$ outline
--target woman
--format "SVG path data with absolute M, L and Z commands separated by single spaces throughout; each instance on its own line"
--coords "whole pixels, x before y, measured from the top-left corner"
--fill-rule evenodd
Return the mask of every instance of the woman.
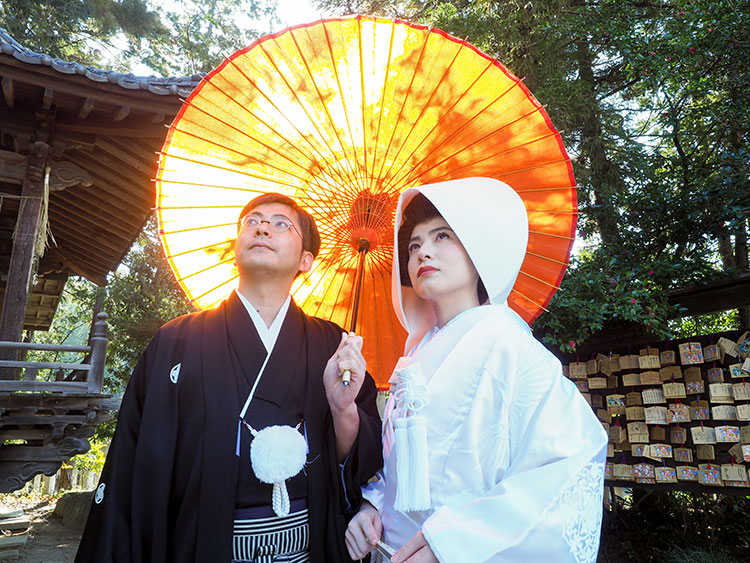
M 395 310 L 409 333 L 405 355 L 396 367 L 383 424 L 384 469 L 380 479 L 363 489 L 364 505 L 347 528 L 346 541 L 351 557 L 361 558 L 374 547 L 383 531 L 385 543 L 399 549 L 390 561 L 478 562 L 483 561 L 595 561 L 598 548 L 607 435 L 576 387 L 562 375 L 560 362 L 533 337 L 527 324 L 506 304 L 526 252 L 528 226 L 524 204 L 514 190 L 497 179 L 471 178 L 407 189 L 402 195 L 396 212 L 396 248 L 393 271 Z

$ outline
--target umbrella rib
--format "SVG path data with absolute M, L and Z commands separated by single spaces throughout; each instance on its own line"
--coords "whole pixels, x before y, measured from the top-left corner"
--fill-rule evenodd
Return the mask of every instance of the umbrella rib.
M 189 102 L 184 102 L 190 107 L 233 130 L 250 140 L 273 152 L 283 159 L 300 168 L 309 174 L 309 170 L 306 169 L 293 159 L 276 149 L 270 144 L 253 136 L 204 110 L 200 107 Z M 188 131 L 175 126 L 174 130 L 194 137 L 219 147 L 224 148 L 248 158 L 256 158 L 251 155 Z M 312 159 L 272 127 L 268 127 L 277 134 L 284 140 L 287 146 L 296 149 L 298 153 L 311 162 L 315 162 Z M 207 129 L 190 120 L 186 116 L 182 119 L 203 129 Z M 210 130 L 218 136 L 219 132 Z M 267 126 L 262 120 L 255 118 L 262 123 Z M 226 135 L 220 135 L 226 139 Z
M 166 258 L 172 258 L 181 256 L 195 252 L 212 248 L 215 248 L 224 243 L 219 242 L 211 244 L 201 247 L 195 248 L 177 253 L 173 254 L 168 254 Z M 224 242 L 229 242 L 228 240 Z
M 455 158 L 462 153 L 483 142 L 504 130 L 541 111 L 542 105 L 538 107 L 514 120 L 496 129 L 467 145 L 461 147 L 454 152 L 448 155 L 428 168 L 420 170 L 420 175 L 434 169 L 448 161 Z M 440 178 L 453 174 L 458 170 L 473 166 L 481 162 L 507 154 L 528 145 L 559 134 L 555 131 L 518 145 L 499 153 L 476 160 L 459 168 L 451 169 L 450 173 L 443 174 Z M 474 118 L 471 118 L 464 126 L 468 125 Z M 405 179 L 411 180 L 408 174 Z M 455 131 L 451 136 L 455 135 L 459 131 Z M 414 168 L 410 174 L 414 174 Z M 422 159 L 422 163 L 426 159 Z M 430 180 L 435 182 L 435 179 Z
M 296 186 L 282 181 L 278 178 L 270 177 L 265 177 L 259 174 L 254 174 L 249 172 L 245 169 L 236 169 L 215 164 L 210 165 L 217 170 L 224 170 L 248 177 L 271 182 L 296 189 Z M 202 165 L 206 165 L 205 162 L 179 155 L 171 154 L 160 151 L 159 154 L 175 159 Z M 225 186 L 214 186 L 217 188 L 230 190 L 251 191 L 244 188 L 240 188 Z M 155 178 L 157 182 L 166 182 L 171 181 L 159 178 Z M 182 182 L 174 180 L 173 183 L 182 184 Z M 194 184 L 200 186 L 204 184 Z
M 272 106 L 292 127 L 307 143 L 313 151 L 320 156 L 332 172 L 339 172 L 326 158 L 324 154 L 316 147 L 286 115 L 277 105 L 271 97 L 257 86 L 257 84 L 231 59 L 227 59 L 234 67 Z M 299 98 L 296 91 L 287 81 L 275 62 L 268 54 L 260 42 L 258 46 L 263 54 L 273 67 L 281 78 L 287 88 L 291 93 L 297 103 L 303 110 L 311 123 L 326 145 L 325 139 L 315 122 Z M 289 34 L 296 46 L 296 41 L 293 33 L 290 29 Z M 343 181 L 343 176 L 339 174 L 338 175 Z M 319 100 L 321 94 L 318 92 Z
M 234 255 L 232 257 L 215 263 L 207 267 L 197 271 L 189 274 L 185 276 L 176 278 L 178 282 L 182 282 L 184 280 L 194 276 L 205 272 L 211 269 L 221 265 L 230 263 L 234 261 Z
M 351 127 L 349 116 L 349 112 L 347 107 L 339 73 L 339 69 L 335 59 L 328 30 L 323 20 L 321 26 L 324 32 L 334 74 L 341 98 L 341 104 L 345 118 L 351 144 L 351 148 L 354 154 L 354 164 L 359 169 L 360 163 L 357 153 L 357 147 Z M 358 185 L 363 174 L 361 170 L 355 170 L 355 180 Z M 360 189 L 366 189 L 366 186 L 359 185 Z M 362 69 L 360 67 L 360 74 Z
M 580 215 L 580 212 L 576 210 L 571 211 L 559 210 L 553 210 L 531 209 L 527 209 L 527 213 L 540 213 L 547 214 L 570 215 Z
M 366 129 L 366 125 L 365 108 L 366 104 L 365 95 L 364 62 L 362 39 L 362 20 L 357 17 L 358 33 L 358 46 L 360 70 L 360 84 L 361 98 L 360 109 L 362 125 L 362 138 L 363 160 L 365 182 L 369 180 L 369 184 L 365 187 L 372 192 L 372 180 L 367 178 L 367 164 L 368 160 L 367 141 L 368 137 Z
M 219 284 L 199 295 L 190 299 L 190 303 L 193 303 L 198 300 L 219 288 L 224 286 L 230 283 L 239 277 L 239 273 L 238 275 L 233 276 L 228 279 L 220 284 Z
M 244 111 L 252 118 L 256 120 L 275 133 L 289 146 L 294 149 L 311 162 L 316 162 L 292 141 L 274 127 L 268 123 L 258 115 L 246 107 L 238 100 L 215 82 L 208 81 L 211 86 L 237 105 L 240 109 Z M 330 166 L 325 157 L 309 139 L 296 126 L 280 109 L 269 96 L 262 91 L 255 82 L 246 75 L 231 59 L 227 59 L 234 67 L 251 85 L 256 90 L 265 98 L 286 122 L 292 126 L 302 139 L 303 138 L 312 150 L 316 153 Z M 202 109 L 195 104 L 191 104 L 193 108 Z M 207 98 L 201 98 L 207 101 Z
M 531 252 L 527 250 L 526 254 L 558 264 L 564 266 L 568 266 L 568 262 L 566 262 L 560 261 L 550 257 L 534 253 Z
M 202 205 L 200 206 L 159 206 L 152 208 L 155 210 L 180 210 L 203 209 L 240 209 L 244 206 L 240 205 Z
M 545 285 L 555 289 L 560 291 L 561 287 L 550 283 L 542 279 L 532 275 L 528 273 L 523 270 L 520 270 L 519 273 L 524 275 L 532 279 Z
M 426 34 L 420 50 L 418 58 L 414 65 L 414 67 L 408 88 L 395 126 L 391 140 L 395 134 L 397 126 L 401 120 L 401 116 L 408 100 L 412 93 L 412 87 L 417 76 L 417 72 L 421 72 L 421 65 L 428 42 L 433 33 L 429 29 Z M 423 115 L 432 96 L 423 104 L 419 115 L 416 119 L 412 121 L 410 128 L 403 140 L 399 145 L 396 154 L 393 156 L 391 164 L 385 172 L 388 176 L 400 155 L 403 148 L 406 144 L 409 138 L 415 129 L 418 122 Z M 389 147 L 385 154 L 388 154 L 391 146 L 389 142 Z M 384 175 L 381 168 L 381 176 Z
M 322 96 L 313 74 L 310 69 L 309 64 L 299 45 L 295 36 L 294 30 L 290 30 L 289 34 L 299 54 L 320 102 L 329 124 L 338 142 L 340 148 L 344 155 L 346 155 L 346 150 L 340 137 L 334 121 L 331 116 L 326 103 Z M 325 135 L 320 136 L 331 152 L 331 154 L 335 156 L 334 150 L 326 140 Z M 351 166 L 351 162 L 346 157 L 343 162 Z M 346 182 L 346 177 L 342 174 L 340 177 L 342 182 Z M 304 28 L 306 34 L 311 42 L 308 29 Z M 316 121 L 311 118 L 311 123 L 317 128 Z M 354 170 L 350 168 L 349 173 L 354 175 Z M 298 99 L 295 92 L 295 99 Z
M 341 280 L 337 294 L 332 306 L 335 309 L 337 303 L 339 303 L 339 299 L 345 282 L 346 282 L 347 275 L 341 275 Z M 329 264 L 326 269 L 324 274 L 327 274 L 330 269 L 334 267 L 334 263 L 337 258 L 338 257 L 332 256 Z M 348 267 L 352 261 L 350 256 L 347 262 L 345 258 L 343 266 Z M 316 317 L 323 303 L 323 299 L 322 298 L 316 310 Z M 348 319 L 348 308 L 347 310 L 347 316 L 345 316 L 344 324 L 345 326 Z M 326 294 L 334 288 L 330 287 L 326 292 Z M 323 279 L 324 275 L 320 277 Z
M 295 129 L 308 143 L 324 162 L 327 167 L 327 172 L 333 179 L 337 178 L 342 183 L 346 183 L 347 179 L 347 175 L 343 169 L 336 164 L 335 153 L 320 128 L 317 121 L 310 113 L 299 97 L 296 91 L 286 79 L 281 72 L 276 63 L 268 54 L 261 46 L 261 49 L 264 54 L 274 68 L 281 77 L 286 87 L 291 93 L 300 108 L 302 108 L 310 123 L 319 136 L 323 144 L 329 152 L 329 156 L 334 158 L 333 162 L 329 161 L 324 152 L 311 143 L 307 138 L 297 127 L 292 124 Z M 312 74 L 307 66 L 307 63 L 301 50 L 297 44 L 294 34 L 290 29 L 289 34 L 293 41 L 302 59 L 305 63 L 305 67 L 312 82 L 315 88 L 319 103 L 323 106 L 330 125 L 336 136 L 341 148 L 345 152 L 334 123 L 330 115 L 326 104 L 323 99 Z M 324 170 L 322 166 L 319 169 Z
M 404 142 L 406 142 L 415 128 L 416 124 L 422 117 L 427 108 L 436 94 L 439 88 L 445 81 L 452 66 L 455 62 L 465 45 L 465 43 L 461 41 L 451 61 L 447 64 L 443 73 L 433 89 L 427 101 L 423 106 L 420 114 L 414 122 L 411 129 Z M 394 178 L 397 178 L 406 164 L 415 154 L 426 140 L 436 128 L 442 119 L 439 119 L 435 126 L 427 133 L 419 143 L 402 162 L 400 166 L 395 171 Z M 450 107 L 449 113 L 453 106 Z M 485 72 L 483 71 L 479 76 Z
M 268 123 L 252 111 L 245 107 L 237 100 L 214 82 L 207 82 L 217 91 L 233 102 L 244 111 L 253 119 L 257 121 L 279 136 L 289 147 L 295 150 L 304 157 L 313 162 L 311 158 L 294 143 L 287 138 L 273 126 Z M 226 121 L 219 118 L 213 113 L 202 108 L 191 100 L 186 100 L 185 104 L 194 109 L 203 113 L 212 119 L 224 125 L 253 140 L 256 140 L 245 132 Z M 199 99 L 216 107 L 219 107 L 214 102 L 204 97 Z M 268 97 L 260 91 L 254 82 L 249 83 L 268 100 Z M 270 100 L 269 101 L 278 112 L 277 106 Z M 281 115 L 286 119 L 283 113 Z M 298 131 L 303 138 L 302 133 Z M 243 74 L 246 79 L 248 78 Z
M 309 295 L 312 295 L 318 287 L 325 280 L 329 270 L 333 267 L 335 261 L 331 260 L 325 267 L 325 269 L 321 272 L 318 280 L 315 285 L 310 292 Z M 322 305 L 324 300 L 321 298 L 315 313 L 316 317 Z M 316 272 L 312 271 L 307 274 L 304 281 L 306 281 Z
M 399 110 L 399 113 L 395 121 L 383 158 L 378 176 L 379 178 L 383 177 L 384 172 L 383 168 L 391 149 L 396 132 L 408 100 L 410 96 L 413 84 L 416 77 L 416 71 L 412 68 L 408 86 Z M 426 36 L 425 40 L 422 44 L 418 60 L 415 64 L 418 65 L 422 58 L 427 41 L 431 33 L 429 31 Z M 392 163 L 388 168 L 389 172 L 393 165 Z
M 209 139 L 175 126 L 175 131 L 194 138 L 214 146 L 234 153 L 251 161 L 259 158 L 221 143 L 215 140 Z M 303 166 L 276 150 L 272 147 L 257 139 L 244 135 L 249 139 L 255 142 L 286 160 L 293 165 L 302 169 L 305 173 L 309 172 Z M 286 169 L 281 168 L 273 164 L 268 160 L 264 160 L 264 164 L 270 168 L 279 172 L 284 173 L 294 178 L 304 181 L 305 177 L 294 173 Z M 204 163 L 208 166 L 214 166 L 210 164 Z
M 210 225 L 206 225 L 170 231 L 163 230 L 160 234 L 165 235 L 177 234 L 181 233 L 207 229 L 217 228 L 236 225 L 236 222 L 219 224 Z
M 529 230 L 529 233 L 532 234 L 540 235 L 570 240 L 572 241 L 576 239 L 573 237 L 568 236 L 542 232 L 533 230 Z
M 392 21 L 390 38 L 389 41 L 389 49 L 384 76 L 382 91 L 384 95 L 387 90 L 390 71 L 392 60 L 396 21 Z M 381 102 L 379 108 L 378 123 L 375 142 L 375 154 L 373 158 L 373 162 L 372 171 L 369 173 L 371 178 L 375 179 L 375 173 L 376 161 L 378 157 L 377 148 L 379 144 L 383 115 L 383 102 L 384 96 L 381 96 Z M 385 159 L 385 155 L 382 156 L 383 162 Z M 382 162 L 381 164 L 381 171 L 382 169 Z
M 532 192 L 547 191 L 566 190 L 573 189 L 577 189 L 580 187 L 576 185 L 572 186 L 550 187 L 541 188 L 537 188 L 523 189 L 516 190 L 518 194 L 523 193 Z
M 440 119 L 425 135 L 409 156 L 413 156 L 439 127 L 445 120 L 446 116 L 448 116 L 471 90 L 490 68 L 495 67 L 494 62 L 490 61 L 474 79 L 464 90 L 461 94 L 447 109 Z M 477 115 L 465 122 L 454 131 L 432 148 L 430 152 L 410 167 L 412 171 L 414 170 L 439 148 L 463 130 Z M 507 89 L 487 105 L 484 109 L 491 106 L 513 89 L 518 84 L 516 82 Z M 397 171 L 396 178 L 402 171 L 403 167 L 409 159 L 407 159 Z M 399 180 L 400 183 L 405 183 L 406 181 Z M 408 172 L 406 178 L 410 177 Z
M 546 312 L 550 311 L 543 306 L 537 303 L 532 299 L 523 294 L 514 288 L 511 291 L 519 295 L 533 304 Z
M 266 193 L 261 190 L 255 190 L 251 188 L 242 188 L 212 184 L 208 184 L 197 182 L 191 182 L 176 180 L 161 178 L 154 178 L 150 180 L 154 182 L 177 184 L 188 186 L 211 188 L 244 191 L 252 193 L 259 193 L 257 194 Z M 170 158 L 181 158 L 170 154 Z M 224 169 L 235 172 L 237 170 L 228 169 Z M 199 161 L 190 161 L 194 163 Z
M 501 176 L 506 176 L 541 168 L 547 166 L 570 162 L 570 158 L 564 158 L 559 160 L 551 161 L 524 168 L 516 169 L 498 173 L 493 177 L 498 178 Z M 431 179 L 432 183 L 436 181 L 440 178 L 449 177 L 457 171 L 472 166 L 477 163 L 472 163 L 472 164 L 453 169 L 448 173 L 442 175 Z
M 505 176 L 515 174 L 521 172 L 525 172 L 536 169 L 551 165 L 554 165 L 564 163 L 570 163 L 571 159 L 568 157 L 563 159 L 546 162 L 524 168 L 512 170 L 496 174 L 499 176 Z

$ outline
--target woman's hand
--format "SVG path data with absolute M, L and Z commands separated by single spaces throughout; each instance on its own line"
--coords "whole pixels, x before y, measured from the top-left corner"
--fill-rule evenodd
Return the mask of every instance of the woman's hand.
M 349 523 L 345 535 L 345 541 L 350 557 L 355 560 L 361 559 L 369 553 L 380 539 L 382 532 L 382 522 L 379 514 L 377 510 L 374 506 L 365 500 L 360 510 Z
M 391 563 L 438 563 L 438 561 L 426 540 L 420 530 L 414 534 L 410 540 L 405 545 L 401 547 L 391 559 Z

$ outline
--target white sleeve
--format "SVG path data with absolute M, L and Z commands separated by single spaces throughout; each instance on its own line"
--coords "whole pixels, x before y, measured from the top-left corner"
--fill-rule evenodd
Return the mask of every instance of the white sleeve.
M 384 501 L 385 485 L 382 472 L 378 472 L 376 475 L 376 479 L 370 482 L 361 488 L 363 498 L 369 502 L 380 512 L 382 512 Z
M 458 507 L 441 507 L 423 523 L 422 532 L 440 562 L 514 561 L 557 561 L 594 562 L 597 556 L 602 512 L 604 464 L 608 439 L 600 423 L 574 385 L 562 375 L 559 363 L 555 358 L 538 357 L 531 369 L 518 374 L 510 408 L 510 465 L 485 496 Z

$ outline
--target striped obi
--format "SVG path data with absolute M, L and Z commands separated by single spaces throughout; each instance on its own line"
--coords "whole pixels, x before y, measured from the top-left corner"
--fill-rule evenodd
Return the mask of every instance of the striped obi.
M 310 563 L 309 540 L 309 519 L 306 499 L 291 501 L 290 514 L 285 517 L 276 516 L 271 507 L 258 507 L 243 509 L 236 509 L 234 514 L 232 563 Z

